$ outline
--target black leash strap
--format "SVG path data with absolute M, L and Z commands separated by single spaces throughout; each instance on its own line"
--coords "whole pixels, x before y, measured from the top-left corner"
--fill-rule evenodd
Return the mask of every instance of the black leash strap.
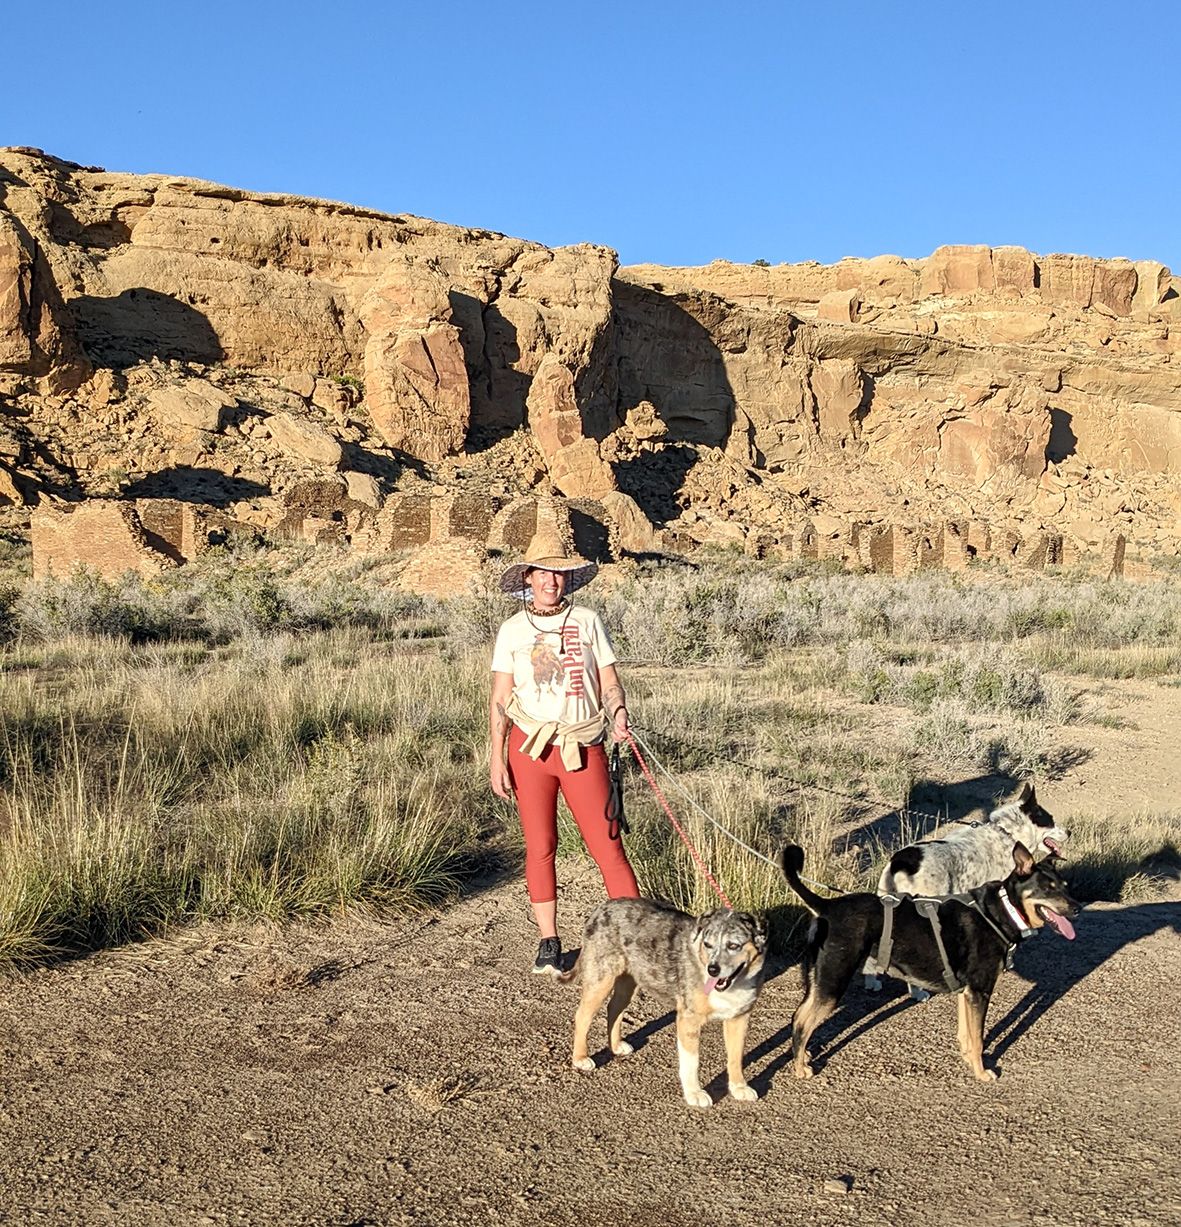
M 624 834 L 630 833 L 630 827 L 625 815 L 623 773 L 620 743 L 615 743 L 610 751 L 608 764 L 609 786 L 609 797 L 605 816 L 609 825 L 609 838 L 617 840 Z

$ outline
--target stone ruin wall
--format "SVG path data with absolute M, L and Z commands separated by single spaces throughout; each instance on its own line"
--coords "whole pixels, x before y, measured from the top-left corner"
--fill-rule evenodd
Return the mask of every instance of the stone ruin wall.
M 294 538 L 368 553 L 405 554 L 410 588 L 443 596 L 453 595 L 477 578 L 490 553 L 514 558 L 524 552 L 539 526 L 551 529 L 577 553 L 599 562 L 613 562 L 636 552 L 621 544 L 619 527 L 602 503 L 521 497 L 506 499 L 447 494 L 413 493 L 392 496 L 380 512 L 352 507 L 344 497 L 332 508 L 322 502 L 302 512 L 297 504 L 311 502 L 306 491 L 297 491 L 280 531 Z M 72 505 L 43 505 L 34 510 L 31 523 L 34 579 L 63 578 L 81 566 L 109 579 L 130 571 L 147 577 L 192 560 L 236 529 L 254 531 L 223 516 L 176 500 L 94 500 Z M 854 525 L 821 535 L 810 523 L 783 533 L 773 545 L 749 538 L 746 553 L 774 561 L 829 560 L 872 573 L 903 576 L 934 568 L 963 571 L 975 560 L 1039 570 L 1081 561 L 1059 535 L 1041 533 L 1024 537 L 1015 531 L 993 534 L 986 525 L 951 523 L 940 526 Z M 1125 575 L 1125 537 L 1115 534 L 1092 562 L 1114 577 Z M 675 552 L 679 543 L 656 536 L 649 549 Z

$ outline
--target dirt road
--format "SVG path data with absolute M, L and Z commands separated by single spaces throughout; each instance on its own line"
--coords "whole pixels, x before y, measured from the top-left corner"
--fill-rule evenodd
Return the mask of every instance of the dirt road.
M 829 1065 L 808 1084 L 790 1077 L 786 1025 L 799 993 L 794 968 L 769 983 L 751 1029 L 749 1065 L 761 1102 L 747 1105 L 723 1099 L 721 1034 L 707 1035 L 702 1066 L 718 1104 L 707 1113 L 686 1108 L 678 1092 L 671 1018 L 639 999 L 631 1023 L 643 1042 L 635 1056 L 582 1076 L 567 1066 L 574 989 L 527 975 L 531 939 L 518 884 L 506 883 L 470 898 L 432 923 L 201 934 L 61 966 L 7 986 L 0 1001 L 0 1176 L 6 1222 L 70 1224 L 662 1224 L 1039 1224 L 1171 1224 L 1181 1220 L 1175 1157 L 1181 1141 L 1177 1007 L 1181 967 L 1181 901 L 1175 896 L 1127 907 L 1100 904 L 1084 913 L 1073 945 L 1048 934 L 1023 947 L 991 1010 L 989 1047 L 1003 1074 L 993 1086 L 974 1083 L 954 1051 L 954 1002 L 854 995 L 822 1034 Z M 593 900 L 595 884 L 581 877 L 564 902 L 574 912 Z

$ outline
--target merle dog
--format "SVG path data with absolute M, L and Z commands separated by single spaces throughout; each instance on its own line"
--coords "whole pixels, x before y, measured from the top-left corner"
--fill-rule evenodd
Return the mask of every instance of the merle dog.
M 755 1100 L 756 1092 L 746 1082 L 743 1070 L 743 1051 L 750 1013 L 761 990 L 766 942 L 765 922 L 753 915 L 721 908 L 698 918 L 655 900 L 621 898 L 602 903 L 588 918 L 576 967 L 558 977 L 563 983 L 581 975 L 582 995 L 575 1019 L 572 1059 L 575 1068 L 591 1072 L 597 1067 L 586 1046 L 590 1025 L 603 1003 L 608 1001 L 607 1018 L 610 1049 L 617 1056 L 631 1055 L 633 1047 L 622 1038 L 622 1015 L 637 988 L 675 1004 L 679 1074 L 684 1098 L 691 1107 L 708 1108 L 713 1101 L 699 1080 L 699 1036 L 706 1021 L 723 1021 L 730 1095 L 737 1100 Z

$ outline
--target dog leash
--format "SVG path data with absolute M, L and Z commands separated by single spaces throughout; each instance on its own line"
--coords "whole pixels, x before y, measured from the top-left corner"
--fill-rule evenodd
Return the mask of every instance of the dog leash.
M 731 909 L 733 905 L 678 821 L 642 754 L 635 734 L 629 729 L 628 738 L 632 751 L 648 782 L 676 832 L 690 853 L 695 862 L 724 906 Z
M 630 834 L 630 825 L 625 814 L 623 775 L 620 746 L 617 741 L 610 752 L 608 766 L 609 794 L 606 812 L 609 839 L 616 841 L 620 840 L 622 834 Z
M 780 780 L 797 791 L 822 792 L 863 808 L 880 807 L 904 817 L 918 819 L 931 824 L 931 829 L 938 825 L 957 824 L 975 828 L 981 825 L 979 821 L 953 818 L 949 816 L 893 804 L 881 798 L 870 796 L 856 796 L 823 784 L 798 779 L 777 768 L 758 767 L 728 755 L 723 755 L 694 741 L 675 737 L 657 730 L 645 729 L 651 734 L 663 737 L 672 744 L 689 748 L 717 761 L 741 767 L 756 774 Z
M 694 810 L 724 836 L 753 856 L 780 871 L 778 862 L 750 846 L 709 814 L 659 760 L 655 754 L 632 727 L 628 732 L 632 748 L 646 775 L 659 797 L 664 801 L 637 749 L 637 742 L 646 750 L 656 767 Z M 801 876 L 801 880 L 814 887 L 825 890 L 834 895 L 841 893 L 838 889 L 828 884 L 818 882 Z M 666 812 L 672 817 L 665 801 Z

